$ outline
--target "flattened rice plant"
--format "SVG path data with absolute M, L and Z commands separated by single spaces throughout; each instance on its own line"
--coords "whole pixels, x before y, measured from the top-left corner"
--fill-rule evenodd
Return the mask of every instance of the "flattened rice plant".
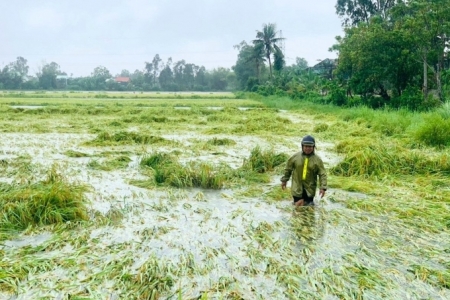
M 170 272 L 177 269 L 171 267 L 167 262 L 161 260 L 155 256 L 151 256 L 141 267 L 137 275 L 135 276 L 132 288 L 135 292 L 133 296 L 137 299 L 158 299 L 172 288 L 174 281 L 173 277 L 178 274 L 173 274 Z
M 2 184 L 0 188 L 0 228 L 3 230 L 23 230 L 30 226 L 55 224 L 70 221 L 87 220 L 88 218 L 84 195 L 85 187 L 69 183 L 52 168 L 48 173 L 47 178 L 43 181 L 30 184 Z
M 141 133 L 121 131 L 116 133 L 103 132 L 99 133 L 95 139 L 87 143 L 89 145 L 97 145 L 102 146 L 100 145 L 121 144 L 130 144 L 128 143 L 137 144 L 154 144 L 167 143 L 168 141 L 162 137 L 150 135 L 140 134 Z
M 251 150 L 250 157 L 244 161 L 243 168 L 251 170 L 259 173 L 263 173 L 274 170 L 274 168 L 286 162 L 287 158 L 288 158 L 286 154 L 280 153 L 276 153 L 272 150 L 262 151 L 260 147 L 257 146 Z
M 409 150 L 397 145 L 388 145 L 380 143 L 373 144 L 373 143 L 360 148 L 349 150 L 343 161 L 331 169 L 331 172 L 336 175 L 349 176 L 375 176 L 398 175 L 427 174 L 431 174 L 442 173 L 446 174 L 450 173 L 450 158 L 447 153 L 442 153 L 434 157 L 415 151 Z M 351 143 L 347 141 L 341 142 L 346 146 L 337 145 L 337 149 L 350 149 Z
M 215 189 L 221 189 L 225 183 L 227 171 L 223 169 L 225 166 L 217 167 L 204 162 L 190 162 L 185 165 L 180 164 L 176 158 L 170 154 L 166 153 L 154 153 L 141 159 L 140 165 L 144 167 L 150 167 L 153 171 L 154 180 L 158 184 L 165 184 L 179 188 L 188 187 L 197 187 Z

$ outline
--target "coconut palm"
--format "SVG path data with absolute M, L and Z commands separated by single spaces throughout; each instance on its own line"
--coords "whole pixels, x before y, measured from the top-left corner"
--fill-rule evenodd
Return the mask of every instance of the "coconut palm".
M 278 37 L 276 29 L 276 24 L 270 23 L 263 25 L 263 31 L 257 31 L 256 39 L 253 42 L 256 48 L 257 46 L 263 47 L 265 53 L 265 57 L 269 60 L 270 77 L 272 80 L 272 65 L 271 56 L 277 51 L 281 51 L 278 45 L 284 38 Z

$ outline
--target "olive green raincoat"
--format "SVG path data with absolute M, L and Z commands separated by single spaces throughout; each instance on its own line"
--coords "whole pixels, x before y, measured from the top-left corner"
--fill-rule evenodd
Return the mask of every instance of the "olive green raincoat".
M 317 179 L 319 176 L 319 181 L 320 189 L 327 189 L 327 174 L 322 159 L 314 153 L 307 155 L 301 152 L 298 152 L 289 159 L 286 165 L 284 176 L 281 179 L 282 182 L 286 182 L 292 177 L 291 191 L 293 196 L 302 197 L 303 188 L 305 189 L 309 197 L 314 197 L 317 189 Z M 305 168 L 305 162 L 307 163 Z

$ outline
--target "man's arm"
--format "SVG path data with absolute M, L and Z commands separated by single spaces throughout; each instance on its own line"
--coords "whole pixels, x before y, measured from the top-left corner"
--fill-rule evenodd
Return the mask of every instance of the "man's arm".
M 319 163 L 319 174 L 318 172 L 319 178 L 319 183 L 320 189 L 319 194 L 321 198 L 325 195 L 325 191 L 327 190 L 327 174 L 322 160 L 320 160 Z
M 290 178 L 293 170 L 294 165 L 293 164 L 293 157 L 291 157 L 286 164 L 285 171 L 284 175 L 283 176 L 281 179 L 281 188 L 284 190 L 286 188 L 287 182 Z

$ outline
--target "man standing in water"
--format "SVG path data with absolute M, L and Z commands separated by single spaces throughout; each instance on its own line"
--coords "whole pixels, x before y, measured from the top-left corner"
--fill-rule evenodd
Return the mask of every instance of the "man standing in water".
M 294 206 L 314 205 L 314 202 L 313 202 L 317 187 L 317 179 L 319 178 L 320 191 L 319 192 L 320 197 L 323 197 L 327 188 L 327 174 L 322 159 L 315 154 L 315 140 L 312 136 L 308 135 L 301 140 L 302 151 L 295 154 L 289 159 L 286 165 L 284 176 L 281 179 L 281 188 L 284 190 L 288 181 L 292 175 L 291 191 L 294 201 Z

